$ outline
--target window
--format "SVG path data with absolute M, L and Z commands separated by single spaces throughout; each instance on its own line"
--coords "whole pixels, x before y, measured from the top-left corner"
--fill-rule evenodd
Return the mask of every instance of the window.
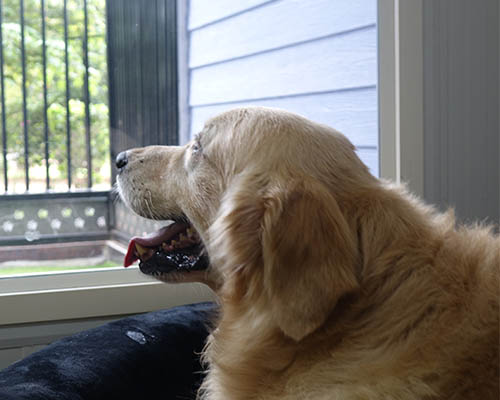
M 3 0 L 1 17 L 1 53 L 0 66 L 2 127 L 2 156 L 0 162 L 4 193 L 37 193 L 52 190 L 58 192 L 77 189 L 109 190 L 110 184 L 109 137 L 107 79 L 105 10 L 102 2 L 95 0 Z
M 1 16 L 5 16 L 8 4 L 12 6 L 14 34 L 18 35 L 12 52 L 22 71 L 16 82 L 20 121 L 24 121 L 23 105 L 30 122 L 27 129 L 13 125 L 11 135 L 17 135 L 15 140 L 7 136 L 7 193 L 0 196 L 0 298 L 2 305 L 0 316 L 0 331 L 18 323 L 34 324 L 45 321 L 111 316 L 142 312 L 211 298 L 209 290 L 196 285 L 166 286 L 139 273 L 138 268 L 107 268 L 107 264 L 92 264 L 105 253 L 122 265 L 124 243 L 134 234 L 153 229 L 153 223 L 132 215 L 114 197 L 109 188 L 113 179 L 110 164 L 118 152 L 134 146 L 177 143 L 176 1 L 157 0 L 145 6 L 144 1 L 56 0 L 4 0 Z M 47 269 L 48 260 L 40 266 L 40 259 L 62 254 L 72 262 L 85 258 L 75 271 L 67 267 Z M 42 21 L 46 21 L 47 107 L 44 102 Z M 36 36 L 38 48 L 32 43 L 29 51 L 24 50 L 24 64 L 21 47 L 23 26 L 25 41 L 28 34 Z M 21 178 L 16 181 L 10 179 L 15 165 Z M 44 113 L 55 103 L 56 112 L 49 113 L 45 124 Z M 37 259 L 37 266 L 26 262 L 29 257 Z M 54 63 L 57 68 L 50 70 L 49 62 Z M 44 141 L 47 126 L 49 141 Z M 47 158 L 45 143 L 50 144 Z M 24 84 L 27 96 L 21 95 Z M 46 18 L 41 18 L 43 5 Z M 88 49 L 88 65 L 85 55 Z M 23 80 L 23 64 L 26 74 Z
M 5 0 L 1 2 L 0 19 L 0 87 L 1 135 L 0 180 L 4 194 L 0 196 L 0 245 L 0 276 L 6 276 L 83 268 L 108 267 L 117 264 L 103 257 L 105 245 L 93 241 L 106 239 L 109 222 L 108 202 L 111 174 L 110 164 L 106 40 L 106 17 L 104 3 L 96 0 Z M 85 239 L 93 242 L 68 245 L 59 243 Z
M 109 92 L 110 147 L 112 160 L 121 150 L 142 145 L 183 143 L 198 130 L 205 118 L 229 108 L 251 104 L 285 108 L 337 128 L 348 136 L 358 148 L 358 153 L 374 174 L 378 176 L 378 153 L 377 4 L 376 0 L 337 1 L 319 0 L 303 2 L 270 0 L 219 1 L 208 3 L 202 0 L 181 1 L 154 0 L 146 7 L 142 1 L 114 0 L 106 3 L 107 49 L 99 52 L 100 57 L 107 57 L 109 69 L 109 85 L 98 89 Z M 24 310 L 18 307 L 6 317 L 9 323 L 14 323 L 145 311 L 161 304 L 175 304 L 184 288 L 161 288 L 132 269 L 104 269 L 83 272 L 49 273 L 32 277 L 0 279 L 0 295 L 4 304 L 20 304 L 16 298 L 26 298 Z M 13 238 L 27 244 L 26 231 L 33 244 L 54 240 L 41 227 L 59 226 L 58 238 L 65 232 L 65 241 L 82 237 L 82 228 L 94 227 L 86 239 L 102 241 L 115 237 L 123 242 L 136 233 L 154 229 L 153 223 L 130 215 L 123 205 L 113 200 L 108 190 L 97 190 L 97 178 L 93 177 L 92 191 L 88 191 L 88 171 L 70 167 L 71 173 L 64 176 L 66 132 L 62 131 L 62 182 L 64 193 L 12 194 L 0 197 L 0 208 L 8 203 L 10 219 L 0 221 L 0 245 L 16 247 L 20 242 L 1 242 L 6 227 L 12 241 L 16 220 L 26 224 Z M 81 22 L 84 0 L 51 0 L 52 7 L 59 7 L 59 15 L 63 15 L 65 2 L 69 17 L 73 6 Z M 72 134 L 80 129 L 82 135 L 72 141 L 86 144 L 84 95 L 81 118 L 69 121 Z M 35 297 L 42 296 L 47 311 L 39 315 L 31 308 Z M 66 110 L 65 63 L 57 82 L 63 87 L 62 108 Z M 78 79 L 70 80 L 70 84 L 80 88 L 85 87 L 85 73 Z M 28 198 L 36 201 L 31 209 L 16 207 Z M 85 167 L 86 151 L 71 158 Z M 44 147 L 38 145 L 40 168 L 44 170 Z M 72 188 L 80 188 L 82 192 L 68 191 L 68 175 L 72 176 Z M 48 208 L 57 204 L 59 216 L 55 219 Z M 65 303 L 76 306 L 65 310 L 52 305 Z M 64 111 L 58 126 L 68 127 Z M 19 136 L 21 152 L 23 148 L 24 128 Z M 83 128 L 72 128 L 76 121 L 83 122 Z M 35 11 L 32 18 L 40 24 L 40 17 Z M 147 293 L 154 293 L 157 299 L 154 303 Z M 67 211 L 67 203 L 79 208 Z M 80 55 L 85 50 L 74 44 Z M 90 106 L 94 95 L 90 85 Z M 115 295 L 127 300 L 115 301 Z M 61 232 L 64 223 L 69 231 Z M 91 171 L 99 163 L 93 161 Z M 103 303 L 94 301 L 99 295 Z M 91 138 L 94 133 L 91 119 Z M 54 248 L 65 247 L 57 243 Z M 64 17 L 59 23 L 64 27 Z

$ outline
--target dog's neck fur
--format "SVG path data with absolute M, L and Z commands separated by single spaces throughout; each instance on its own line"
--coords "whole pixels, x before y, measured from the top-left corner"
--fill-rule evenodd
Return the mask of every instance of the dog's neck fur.
M 221 317 L 214 332 L 209 336 L 204 355 L 204 361 L 210 366 L 209 375 L 200 392 L 202 399 L 230 399 L 239 400 L 257 398 L 260 390 L 267 393 L 271 391 L 273 384 L 286 370 L 294 360 L 297 350 L 295 341 L 285 336 L 274 321 L 264 300 L 265 294 L 260 294 L 260 299 L 251 295 L 242 297 L 233 293 L 224 293 L 221 299 Z
M 205 356 L 210 365 L 210 378 L 202 389 L 203 399 L 294 399 L 301 386 L 312 387 L 323 370 L 335 371 L 336 357 L 343 358 L 343 343 L 350 342 L 349 358 L 356 354 L 350 361 L 343 360 L 344 371 L 338 371 L 340 381 L 352 381 L 355 387 L 356 376 L 362 376 L 361 381 L 371 374 L 380 376 L 380 399 L 384 398 L 384 376 L 402 380 L 402 387 L 413 393 L 406 398 L 418 398 L 430 395 L 446 386 L 447 382 L 431 383 L 435 377 L 422 376 L 417 366 L 436 363 L 436 356 L 442 349 L 434 348 L 430 339 L 425 350 L 414 347 L 414 336 L 429 334 L 425 331 L 426 321 L 433 316 L 434 307 L 449 307 L 443 297 L 433 262 L 437 253 L 443 250 L 447 236 L 453 236 L 455 222 L 452 214 L 438 215 L 432 208 L 428 208 L 396 188 L 380 187 L 384 194 L 378 197 L 372 189 L 369 197 L 351 198 L 341 203 L 350 226 L 358 231 L 359 251 L 363 256 L 359 268 L 360 290 L 343 298 L 337 305 L 323 327 L 298 342 L 286 337 L 272 320 L 264 300 L 265 295 L 222 297 L 222 312 L 219 326 L 209 338 Z M 328 376 L 325 385 L 315 398 L 329 398 L 337 389 L 339 398 L 355 398 L 348 389 L 335 388 L 335 377 Z M 319 342 L 328 344 L 332 356 L 328 358 L 323 354 L 313 355 L 300 349 L 316 348 Z M 432 306 L 422 309 L 416 296 L 427 296 L 436 300 Z M 411 274 L 420 274 L 424 283 L 417 288 L 407 283 Z M 452 322 L 449 326 L 443 325 L 437 335 L 453 335 Z M 403 371 L 392 371 L 396 358 L 399 366 L 404 365 L 409 369 Z M 309 373 L 297 378 L 297 371 L 309 370 L 308 364 L 312 366 Z M 358 343 L 359 353 L 352 352 L 353 343 Z M 425 227 L 421 221 L 437 221 Z M 380 347 L 386 348 L 389 354 L 380 354 Z M 288 376 L 295 376 L 296 381 L 288 381 Z M 420 252 L 422 248 L 431 249 L 431 252 Z M 394 321 L 394 315 L 400 315 L 400 320 Z M 465 295 L 461 294 L 456 297 L 457 302 Z M 251 279 L 260 279 L 257 272 Z M 413 262 L 404 261 L 405 257 L 410 257 Z M 358 219 L 364 214 L 363 225 Z M 390 223 L 395 218 L 399 218 L 398 223 Z M 454 361 L 442 358 L 440 362 Z M 450 319 L 457 315 L 450 313 Z
M 255 297 L 251 296 L 222 296 L 222 314 L 218 326 L 209 339 L 205 356 L 210 366 L 211 379 L 207 380 L 212 387 L 203 387 L 202 391 L 208 399 L 244 399 L 259 398 L 256 387 L 268 393 L 277 389 L 273 387 L 280 376 L 286 375 L 286 369 L 295 361 L 301 357 L 299 353 L 301 346 L 283 334 L 278 327 L 269 317 L 268 306 L 263 303 L 264 294 L 254 293 Z M 412 221 L 408 221 L 408 232 L 403 233 L 389 229 L 384 232 L 385 239 L 376 243 L 371 242 L 370 238 L 376 236 L 372 230 L 390 226 L 390 219 L 402 214 L 393 207 L 405 207 L 414 212 L 407 204 L 378 204 L 379 199 L 374 198 L 372 188 L 369 198 L 353 199 L 352 193 L 347 197 L 347 201 L 343 203 L 347 220 L 354 229 L 358 229 L 357 212 L 377 216 L 358 234 L 360 253 L 365 255 L 358 266 L 359 278 L 363 282 L 363 275 L 369 273 L 371 263 L 375 262 L 379 254 L 386 253 L 388 247 L 394 246 L 402 234 L 411 235 L 411 225 Z M 304 339 L 305 342 L 329 340 L 333 343 L 342 341 L 342 336 L 350 333 L 344 324 L 339 324 L 343 317 L 343 310 L 352 307 L 367 307 L 371 305 L 359 300 L 359 294 L 352 294 L 340 302 L 330 317 L 327 325 L 335 327 L 327 330 L 321 329 Z M 380 277 L 372 277 L 371 291 L 376 289 Z M 394 262 L 406 250 L 400 249 L 394 253 Z M 260 279 L 257 274 L 247 279 Z M 366 311 L 358 308 L 357 313 L 361 314 Z M 371 207 L 378 210 L 368 210 L 363 207 Z M 400 199 L 394 195 L 395 203 Z M 243 288 L 240 292 L 246 292 L 248 288 Z M 277 393 L 276 399 L 284 394 Z M 395 264 L 388 261 L 388 266 Z M 377 233 L 376 237 L 384 236 Z M 411 213 L 406 217 L 411 219 Z M 383 210 L 381 214 L 378 209 Z

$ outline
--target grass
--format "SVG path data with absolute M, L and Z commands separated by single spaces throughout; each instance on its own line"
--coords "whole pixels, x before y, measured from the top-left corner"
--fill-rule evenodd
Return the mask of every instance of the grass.
M 0 268 L 0 277 L 2 276 L 22 274 L 30 274 L 50 272 L 69 271 L 82 270 L 99 268 L 103 268 L 118 267 L 122 264 L 112 261 L 106 261 L 97 265 L 83 266 L 56 266 L 58 265 L 50 266 L 20 266 L 4 267 Z

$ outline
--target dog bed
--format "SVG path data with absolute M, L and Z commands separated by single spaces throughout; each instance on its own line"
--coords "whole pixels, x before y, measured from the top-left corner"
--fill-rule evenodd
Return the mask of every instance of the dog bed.
M 216 309 L 213 303 L 199 303 L 125 318 L 62 339 L 10 366 L 0 372 L 0 400 L 43 400 L 156 399 L 193 399 L 203 377 L 199 356 L 208 334 L 208 321 Z

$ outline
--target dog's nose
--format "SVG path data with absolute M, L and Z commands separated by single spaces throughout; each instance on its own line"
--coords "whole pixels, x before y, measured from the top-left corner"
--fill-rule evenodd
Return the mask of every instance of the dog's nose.
M 115 161 L 116 167 L 119 169 L 121 169 L 127 165 L 128 161 L 127 151 L 123 151 L 118 154 Z

